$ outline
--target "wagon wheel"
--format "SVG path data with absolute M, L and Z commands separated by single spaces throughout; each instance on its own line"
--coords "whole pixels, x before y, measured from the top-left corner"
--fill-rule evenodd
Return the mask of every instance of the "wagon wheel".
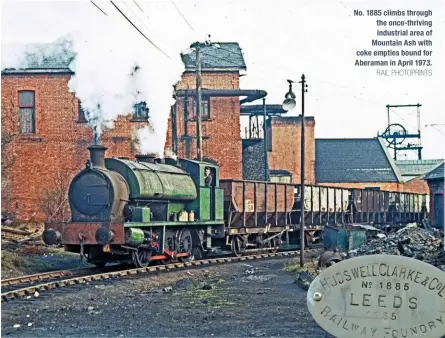
M 233 254 L 238 257 L 242 256 L 246 249 L 247 240 L 242 239 L 240 236 L 237 235 L 233 237 L 231 245 L 231 249 Z
M 141 249 L 140 248 L 136 251 L 132 251 L 132 262 L 134 266 L 139 268 L 143 268 L 148 266 L 150 262 L 150 258 L 152 254 L 152 252 L 147 250 Z
M 270 246 L 269 253 L 276 253 L 278 250 L 280 244 L 280 240 L 277 236 L 276 238 L 269 242 L 269 248 Z

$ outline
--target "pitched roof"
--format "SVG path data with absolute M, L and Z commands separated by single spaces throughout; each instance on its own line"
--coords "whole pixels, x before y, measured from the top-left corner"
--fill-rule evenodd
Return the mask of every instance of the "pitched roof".
M 25 50 L 25 54 L 20 56 L 24 59 L 25 68 L 20 70 L 14 69 L 9 69 L 3 70 L 2 64 L 2 73 L 31 72 L 70 72 L 70 64 L 76 55 L 72 50 L 70 44 L 64 44 L 61 49 L 60 41 L 53 43 L 27 44 Z M 246 69 L 246 65 L 239 44 L 231 42 L 229 43 L 219 43 L 214 46 L 205 46 L 201 48 L 202 71 L 237 71 Z M 195 71 L 195 52 L 191 51 L 191 53 L 180 55 L 187 71 Z M 23 46 L 13 45 L 3 45 L 2 48 L 13 48 L 19 50 L 24 50 Z
M 444 163 L 443 163 L 431 171 L 426 175 L 425 176 L 424 180 L 429 180 L 444 179 Z
M 381 140 L 377 138 L 369 139 L 316 139 L 315 144 L 316 164 L 315 162 L 316 181 L 321 183 L 326 182 L 334 183 L 335 182 L 401 182 L 402 179 L 399 171 Z
M 395 161 L 395 162 L 401 173 L 404 178 L 409 177 L 415 177 L 427 174 L 429 172 L 445 161 L 442 159 L 433 159 L 431 160 L 399 160 Z
M 22 45 L 24 44 L 10 44 L 2 45 L 3 51 L 8 50 L 6 61 L 2 61 L 2 73 L 29 72 L 40 72 L 44 73 L 49 72 L 71 72 L 70 67 L 70 63 L 74 60 L 76 53 L 72 51 L 72 45 L 69 41 L 63 40 L 58 40 L 53 43 L 38 43 Z M 11 57 L 14 57 L 14 64 L 20 64 L 20 68 L 6 68 Z
M 201 71 L 212 70 L 245 70 L 246 66 L 241 49 L 238 43 L 234 42 L 228 42 L 224 43 L 215 43 L 211 45 L 200 47 L 201 55 Z M 195 71 L 196 53 L 193 51 L 189 53 L 180 55 L 187 71 Z

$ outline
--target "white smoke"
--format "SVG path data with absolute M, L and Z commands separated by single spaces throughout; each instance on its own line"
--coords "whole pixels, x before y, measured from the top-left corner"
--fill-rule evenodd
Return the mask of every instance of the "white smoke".
M 97 3 L 107 15 L 103 14 L 89 2 L 77 2 L 75 9 L 58 4 L 61 14 L 65 10 L 69 16 L 79 16 L 77 27 L 63 27 L 63 21 L 58 29 L 64 38 L 42 49 L 35 45 L 30 49 L 17 48 L 9 53 L 5 59 L 2 54 L 2 68 L 25 68 L 32 63 L 41 63 L 56 55 L 76 56 L 69 65 L 74 74 L 69 82 L 69 91 L 75 93 L 86 113 L 86 118 L 97 134 L 101 135 L 105 130 L 113 128 L 117 117 L 132 114 L 135 103 L 145 101 L 149 110 L 149 121 L 150 125 L 136 132 L 141 153 L 152 153 L 163 154 L 170 108 L 174 101 L 172 97 L 173 86 L 179 81 L 184 68 L 180 55 L 193 41 L 184 29 L 184 24 L 179 17 L 174 6 L 169 2 L 140 2 L 138 6 L 133 2 L 115 2 L 120 10 L 164 52 L 157 49 L 139 33 L 134 28 L 110 2 L 101 2 Z M 144 13 L 152 13 L 149 17 Z
M 179 80 L 184 68 L 180 54 L 191 42 L 184 39 L 182 43 L 177 42 L 171 43 L 167 33 L 176 34 L 179 30 L 177 20 L 172 20 L 174 8 L 168 3 L 143 5 L 152 7 L 150 12 L 157 13 L 148 20 L 143 17 L 143 12 L 133 5 L 119 2 L 117 6 L 145 33 L 156 31 L 160 37 L 155 42 L 169 57 L 157 49 L 139 34 L 112 5 L 101 5 L 107 12 L 108 16 L 100 15 L 96 21 L 75 34 L 74 46 L 77 56 L 72 65 L 72 69 L 75 73 L 69 84 L 70 89 L 81 101 L 91 123 L 99 135 L 106 129 L 113 128 L 117 116 L 132 113 L 134 104 L 145 101 L 149 110 L 150 127 L 143 128 L 137 132 L 140 153 L 163 153 L 170 107 L 174 102 L 172 97 L 173 85 Z
M 136 147 L 139 154 L 146 155 L 150 153 L 156 153 L 160 157 L 162 157 L 163 152 L 159 152 L 158 150 L 154 150 L 154 145 L 158 143 L 156 134 L 153 127 L 151 126 L 146 126 L 135 131 L 133 135 L 133 141 Z
M 179 159 L 178 158 L 178 156 L 170 149 L 166 149 L 165 153 L 165 157 L 167 158 L 171 158 L 175 160 Z

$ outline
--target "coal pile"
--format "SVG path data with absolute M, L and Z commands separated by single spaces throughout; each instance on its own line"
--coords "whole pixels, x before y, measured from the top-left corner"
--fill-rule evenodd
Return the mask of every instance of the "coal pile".
M 381 254 L 400 255 L 417 259 L 431 264 L 440 268 L 445 268 L 445 253 L 443 247 L 443 234 L 436 229 L 428 230 L 416 227 L 410 227 L 408 226 L 386 236 L 386 237 L 373 240 L 367 244 L 357 249 L 348 252 L 349 257 L 353 257 L 367 255 Z

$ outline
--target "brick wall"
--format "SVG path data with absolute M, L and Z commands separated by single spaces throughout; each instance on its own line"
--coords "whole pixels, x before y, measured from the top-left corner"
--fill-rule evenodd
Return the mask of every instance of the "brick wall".
M 274 170 L 288 170 L 292 175 L 292 183 L 300 183 L 301 153 L 301 117 L 273 117 L 267 127 L 267 133 L 268 141 L 271 142 L 271 148 L 268 154 L 269 169 Z M 315 184 L 315 140 L 314 135 L 315 121 L 313 117 L 305 117 L 305 183 L 310 184 Z
M 203 158 L 215 161 L 219 164 L 221 178 L 227 178 L 242 179 L 242 147 L 240 133 L 240 108 L 239 97 L 210 97 L 210 119 L 202 121 L 203 149 Z M 178 155 L 183 158 L 197 158 L 196 121 L 192 120 L 187 122 L 187 134 L 190 138 L 185 138 L 185 125 L 184 118 L 185 104 L 188 112 L 193 112 L 193 99 L 191 96 L 186 102 L 186 98 L 178 98 L 176 107 L 177 121 Z M 209 89 L 239 89 L 239 73 L 217 72 L 213 73 L 202 73 L 202 88 Z M 196 89 L 196 78 L 194 73 L 185 73 L 181 82 L 177 85 L 177 89 Z M 170 118 L 169 124 L 166 147 L 171 149 L 172 145 L 172 123 Z
M 335 187 L 364 189 L 368 187 L 377 187 L 381 190 L 389 191 L 402 192 L 413 193 L 428 194 L 429 192 L 428 186 L 424 180 L 420 178 L 416 178 L 406 183 L 388 182 L 364 182 L 346 183 L 342 182 L 320 183 L 316 183 L 319 185 Z
M 92 143 L 93 137 L 92 129 L 85 123 L 78 123 L 78 101 L 73 94 L 68 92 L 69 74 L 41 75 L 2 75 L 2 136 L 10 135 L 12 141 L 2 150 L 2 154 L 15 157 L 10 167 L 4 170 L 2 180 L 2 198 L 2 209 L 16 214 L 19 220 L 25 220 L 34 215 L 33 220 L 45 220 L 45 215 L 41 210 L 41 197 L 45 191 L 53 191 L 56 177 L 59 173 L 68 173 L 68 179 L 72 178 L 84 165 L 89 156 L 87 148 Z M 108 147 L 107 156 L 120 156 L 133 157 L 135 153 L 131 143 L 131 130 L 142 127 L 146 122 L 130 122 L 131 116 L 118 118 L 114 130 L 105 132 L 101 138 L 101 143 Z M 35 113 L 36 133 L 31 135 L 19 135 L 18 96 L 18 90 L 35 90 Z
M 396 182 L 357 182 L 353 183 L 343 182 L 334 182 L 328 183 L 324 182 L 322 183 L 317 183 L 317 185 L 335 187 L 340 187 L 350 189 L 364 189 L 368 187 L 379 187 L 381 191 L 382 190 L 389 191 L 401 191 L 401 184 Z
M 429 194 L 429 190 L 427 182 L 421 177 L 417 177 L 407 182 L 402 184 L 401 187 L 403 190 L 403 192 Z

